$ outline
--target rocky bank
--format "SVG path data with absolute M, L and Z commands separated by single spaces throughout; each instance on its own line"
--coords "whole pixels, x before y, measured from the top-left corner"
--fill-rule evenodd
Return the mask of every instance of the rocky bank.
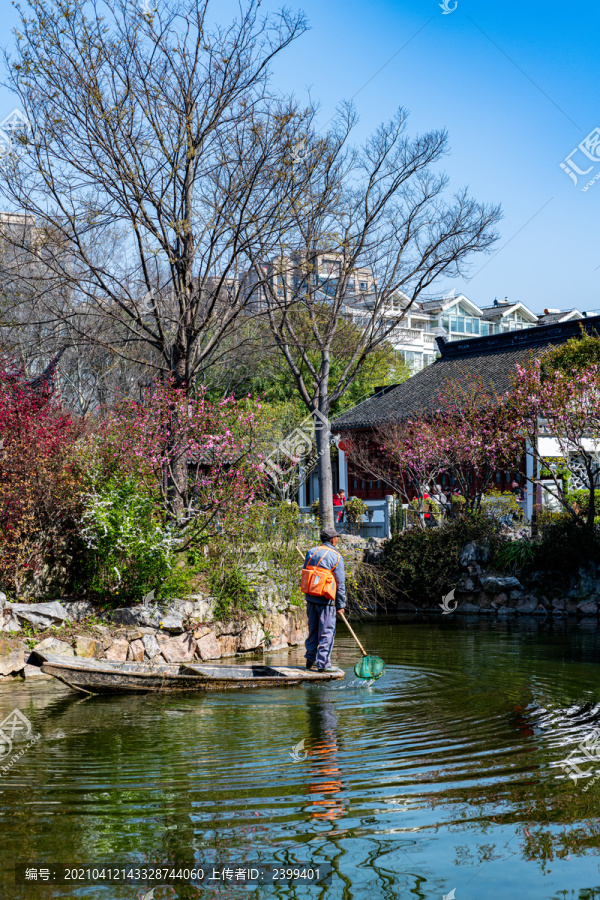
M 446 599 L 447 612 L 459 615 L 466 614 L 495 615 L 502 617 L 525 615 L 560 618 L 567 617 L 598 617 L 600 613 L 600 567 L 593 563 L 581 567 L 566 580 L 563 574 L 547 572 L 506 574 L 498 572 L 488 567 L 489 549 L 484 543 L 471 542 L 462 551 L 459 558 L 461 574 L 457 585 L 448 585 L 448 594 L 454 593 Z M 401 600 L 396 607 L 399 613 L 435 612 L 443 615 L 442 597 L 436 598 L 425 608 L 418 608 L 415 604 Z
M 304 609 L 269 597 L 258 598 L 254 611 L 226 621 L 215 620 L 213 598 L 196 595 L 159 605 L 138 606 L 118 609 L 106 616 L 87 601 L 57 601 L 29 604 L 11 603 L 0 593 L 0 682 L 17 677 L 45 677 L 30 658 L 32 649 L 40 648 L 56 654 L 121 661 L 162 661 L 176 663 L 193 660 L 216 660 L 241 654 L 289 648 L 303 642 L 306 636 L 306 615 Z
M 140 605 L 105 611 L 86 600 L 61 599 L 48 602 L 12 603 L 0 592 L 0 682 L 16 678 L 45 678 L 31 653 L 36 647 L 56 654 L 121 661 L 162 661 L 176 663 L 197 659 L 206 661 L 271 650 L 282 650 L 302 644 L 307 636 L 305 606 L 291 604 L 285 589 L 272 577 L 266 564 L 251 562 L 243 568 L 256 586 L 253 608 L 226 621 L 219 620 L 215 614 L 215 598 L 199 594 L 154 604 Z M 380 542 L 353 536 L 342 536 L 339 546 L 349 572 L 376 550 Z M 299 559 L 298 576 L 300 580 L 301 563 Z

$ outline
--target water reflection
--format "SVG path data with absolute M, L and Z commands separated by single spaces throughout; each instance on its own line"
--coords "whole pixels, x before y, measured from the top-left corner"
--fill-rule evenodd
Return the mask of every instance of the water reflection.
M 308 791 L 312 798 L 309 808 L 311 817 L 316 820 L 332 822 L 344 816 L 346 808 L 342 792 L 344 788 L 339 761 L 338 730 L 338 718 L 333 700 L 325 694 L 316 690 L 308 695 L 309 728 L 308 759 L 310 766 Z
M 22 900 L 74 897 L 84 900 L 131 900 L 140 892 L 132 887 L 15 888 L 9 870 L 15 859 L 82 863 L 107 860 L 187 866 L 231 861 L 332 863 L 335 872 L 331 888 L 279 888 L 272 893 L 221 886 L 200 896 L 349 900 L 368 898 L 438 900 L 455 889 L 457 900 L 554 899 L 565 894 L 575 900 L 593 897 L 600 880 L 598 868 L 600 782 L 585 792 L 565 776 L 559 764 L 579 742 L 600 728 L 599 656 L 596 631 L 545 627 L 539 623 L 437 622 L 389 621 L 363 626 L 363 639 L 389 663 L 384 677 L 368 688 L 353 679 L 356 654 L 352 643 L 339 636 L 335 660 L 349 673 L 345 682 L 331 686 L 224 694 L 83 699 L 54 684 L 0 688 L 0 720 L 17 705 L 43 737 L 0 781 L 0 897 Z M 305 737 L 305 760 L 290 759 L 290 750 Z M 178 888 L 176 897 L 197 897 L 191 889 Z

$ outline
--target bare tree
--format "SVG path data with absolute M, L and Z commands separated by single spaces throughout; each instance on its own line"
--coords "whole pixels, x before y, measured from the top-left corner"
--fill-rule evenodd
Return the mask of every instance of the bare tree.
M 260 0 L 247 0 L 236 20 L 225 26 L 209 25 L 213 7 L 208 0 L 163 0 L 151 14 L 128 0 L 110 0 L 102 5 L 84 0 L 31 0 L 21 16 L 16 59 L 8 61 L 11 84 L 31 126 L 3 164 L 1 190 L 9 206 L 36 220 L 35 242 L 15 233 L 4 235 L 17 248 L 20 267 L 24 254 L 39 260 L 35 272 L 20 270 L 36 292 L 40 324 L 67 323 L 83 342 L 92 342 L 128 362 L 145 366 L 189 389 L 247 304 L 240 269 L 258 232 L 264 241 L 286 221 L 285 211 L 301 193 L 301 185 L 286 175 L 280 162 L 295 144 L 297 131 L 311 114 L 271 91 L 269 67 L 273 59 L 306 30 L 305 18 L 286 10 L 260 18 Z
M 343 395 L 372 351 L 391 336 L 417 300 L 439 279 L 462 275 L 469 255 L 488 250 L 497 239 L 495 227 L 501 215 L 498 207 L 475 203 L 464 190 L 446 201 L 447 177 L 433 170 L 447 150 L 447 135 L 437 130 L 411 140 L 406 134 L 406 113 L 401 109 L 391 121 L 382 125 L 360 150 L 349 146 L 355 116 L 350 106 L 345 106 L 333 130 L 324 139 L 307 132 L 304 155 L 294 166 L 303 191 L 291 200 L 294 221 L 281 227 L 277 255 L 280 279 L 264 272 L 265 255 L 272 250 L 272 236 L 257 249 L 257 241 L 247 247 L 257 289 L 266 307 L 272 333 L 296 381 L 300 397 L 317 422 L 328 420 L 332 404 Z M 321 518 L 324 524 L 333 525 L 331 458 L 328 429 L 316 427 Z M 361 324 L 361 335 L 348 350 L 345 364 L 331 377 L 331 346 L 344 319 L 349 316 Z M 362 293 L 352 285 L 361 266 L 373 275 L 368 291 Z M 395 309 L 393 300 L 402 298 L 402 308 Z

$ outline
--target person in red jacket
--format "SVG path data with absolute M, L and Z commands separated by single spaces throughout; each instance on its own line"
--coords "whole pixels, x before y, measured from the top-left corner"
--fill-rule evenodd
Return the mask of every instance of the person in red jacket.
M 346 500 L 345 492 L 342 488 L 339 492 L 339 498 L 342 509 L 338 515 L 337 522 L 338 524 L 342 522 L 344 517 L 344 512 L 343 507 L 345 506 Z

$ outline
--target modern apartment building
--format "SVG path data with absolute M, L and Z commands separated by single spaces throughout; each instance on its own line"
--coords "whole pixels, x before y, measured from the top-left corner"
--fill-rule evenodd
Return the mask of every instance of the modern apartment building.
M 253 269 L 249 269 L 241 274 L 239 280 L 248 299 L 250 308 L 256 311 L 266 306 L 266 290 L 275 291 L 278 298 L 282 300 L 301 294 L 307 290 L 324 300 L 336 294 L 342 274 L 342 261 L 337 253 L 323 251 L 310 253 L 295 251 L 288 255 L 266 261 L 260 265 L 260 273 Z M 369 267 L 358 267 L 346 276 L 345 292 L 347 296 L 357 300 L 362 296 L 372 292 L 377 285 Z
M 382 328 L 386 330 L 397 319 L 389 334 L 390 343 L 400 352 L 414 374 L 433 363 L 438 355 L 436 337 L 443 337 L 448 341 L 463 340 L 471 336 L 482 337 L 522 330 L 532 327 L 581 319 L 586 316 L 575 309 L 568 310 L 546 309 L 540 317 L 520 301 L 495 300 L 491 306 L 479 307 L 463 294 L 452 293 L 438 299 L 423 300 L 412 304 L 406 295 L 398 291 L 392 297 L 386 311 L 382 313 Z M 324 301 L 337 293 L 342 275 L 342 261 L 338 253 L 323 251 L 310 254 L 298 251 L 264 263 L 260 274 L 253 269 L 243 273 L 240 279 L 251 310 L 258 311 L 266 307 L 266 290 L 273 291 L 283 300 L 310 290 L 313 296 Z M 367 324 L 371 318 L 371 311 L 376 300 L 377 283 L 370 268 L 362 267 L 345 276 L 345 314 L 355 325 Z
M 480 308 L 464 295 L 451 294 L 439 299 L 420 301 L 409 308 L 409 298 L 402 294 L 394 298 L 389 310 L 383 317 L 397 317 L 400 310 L 406 309 L 405 317 L 399 325 L 394 328 L 390 336 L 390 342 L 402 354 L 414 373 L 433 363 L 437 354 L 436 337 L 443 337 L 448 341 L 464 340 L 471 336 L 479 337 L 518 331 L 540 325 L 581 319 L 585 316 L 576 309 L 565 311 L 546 309 L 543 315 L 538 316 L 520 301 L 496 300 L 492 306 Z M 356 323 L 360 323 L 360 310 L 348 307 L 348 313 Z

